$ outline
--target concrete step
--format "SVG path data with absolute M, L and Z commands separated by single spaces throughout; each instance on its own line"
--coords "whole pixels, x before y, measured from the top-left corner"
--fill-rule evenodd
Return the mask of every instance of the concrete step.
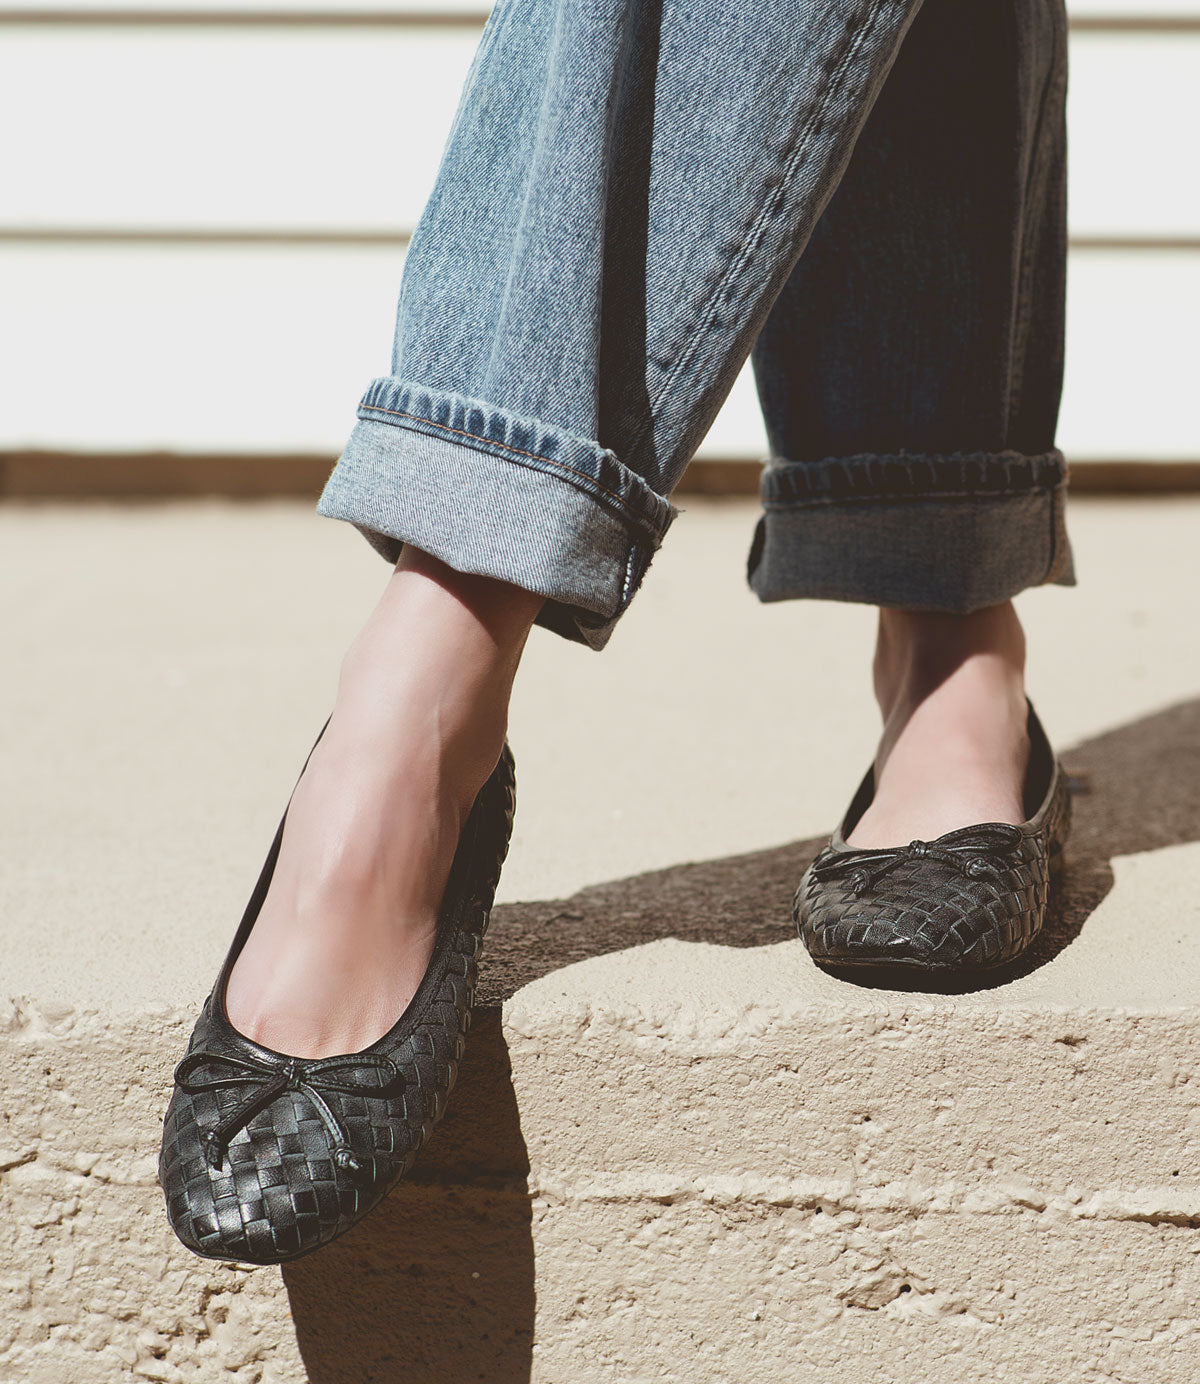
M 10 652 L 4 723 L 29 729 L 5 742 L 1 932 L 8 1002 L 0 1019 L 0 1221 L 10 1230 L 0 1309 L 0 1380 L 34 1384 L 104 1384 L 133 1377 L 173 1381 L 696 1381 L 1179 1382 L 1193 1379 L 1200 1278 L 1196 980 L 1200 979 L 1200 641 L 1186 639 L 1196 501 L 1077 504 L 1074 539 L 1088 586 L 1023 597 L 1039 710 L 1089 792 L 1078 798 L 1066 880 L 1046 937 L 1019 977 L 989 988 L 908 993 L 848 984 L 817 972 L 788 928 L 789 894 L 859 772 L 872 735 L 862 675 L 868 614 L 835 606 L 758 607 L 739 585 L 750 505 L 697 503 L 674 530 L 626 624 L 602 657 L 536 639 L 514 709 L 520 829 L 486 951 L 479 1011 L 451 1107 L 412 1180 L 328 1250 L 282 1270 L 201 1262 L 172 1240 L 154 1179 L 159 1120 L 176 1060 L 305 751 L 321 721 L 345 623 L 355 626 L 386 570 L 356 536 L 292 506 L 0 509 Z

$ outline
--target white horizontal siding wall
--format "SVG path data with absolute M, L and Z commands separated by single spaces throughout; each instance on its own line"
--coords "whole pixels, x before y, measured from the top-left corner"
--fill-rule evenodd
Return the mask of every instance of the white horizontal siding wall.
M 425 201 L 478 34 L 477 25 L 219 23 L 219 10 L 246 13 L 234 0 L 202 0 L 204 23 L 133 24 L 96 0 L 82 0 L 70 22 L 28 23 L 0 5 L 0 239 L 0 449 L 335 453 L 343 443 L 363 384 L 387 368 L 404 237 Z M 1072 36 L 1070 99 L 1072 251 L 1067 376 L 1060 441 L 1073 457 L 1200 458 L 1200 429 L 1191 406 L 1196 364 L 1192 325 L 1200 312 L 1200 228 L 1200 189 L 1194 152 L 1200 72 L 1200 0 L 1090 1 L 1073 8 L 1075 16 L 1177 20 L 1145 31 L 1078 28 Z M 700 454 L 758 458 L 766 445 L 747 368 Z M 254 12 L 316 10 L 316 0 L 246 0 Z M 398 0 L 361 0 L 352 11 L 397 15 Z M 479 16 L 464 0 L 438 0 L 440 13 Z M 155 0 L 162 15 L 202 8 L 179 0 Z

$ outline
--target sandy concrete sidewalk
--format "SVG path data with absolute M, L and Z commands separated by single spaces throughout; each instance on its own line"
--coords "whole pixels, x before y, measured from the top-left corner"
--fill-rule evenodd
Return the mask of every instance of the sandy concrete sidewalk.
M 373 603 L 388 568 L 349 526 L 317 517 L 306 503 L 187 503 L 135 506 L 7 506 L 0 509 L 0 635 L 4 642 L 0 819 L 0 934 L 7 991 L 76 1006 L 190 1002 L 201 996 L 228 941 L 302 763 L 332 702 L 340 655 Z M 518 684 L 510 736 L 518 763 L 520 795 L 514 844 L 501 885 L 500 900 L 556 898 L 580 887 L 686 861 L 721 858 L 829 831 L 870 758 L 877 726 L 867 678 L 874 620 L 866 609 L 829 603 L 758 604 L 742 575 L 756 507 L 695 499 L 688 503 L 609 648 L 598 655 L 535 629 Z M 1064 747 L 1200 694 L 1200 501 L 1078 502 L 1072 522 L 1081 587 L 1031 590 L 1019 602 L 1030 636 L 1031 692 L 1054 741 Z

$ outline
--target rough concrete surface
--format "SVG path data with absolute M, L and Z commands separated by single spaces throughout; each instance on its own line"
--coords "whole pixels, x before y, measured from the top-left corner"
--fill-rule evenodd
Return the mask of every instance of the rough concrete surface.
M 132 1377 L 172 1381 L 493 1381 L 497 1384 L 739 1380 L 1191 1384 L 1200 1329 L 1200 1104 L 1196 994 L 1200 971 L 1200 645 L 1193 606 L 1200 503 L 1077 503 L 1073 531 L 1083 586 L 1025 595 L 1034 700 L 1073 772 L 1084 778 L 1066 877 L 1044 940 L 1022 966 L 983 987 L 899 993 L 818 973 L 788 929 L 789 895 L 871 754 L 870 613 L 832 605 L 757 606 L 741 579 L 752 506 L 695 502 L 678 522 L 623 627 L 600 657 L 537 634 L 522 674 L 511 734 L 519 769 L 518 829 L 487 947 L 477 1023 L 449 1113 L 412 1180 L 328 1250 L 279 1271 L 192 1258 L 169 1235 L 154 1177 L 159 1121 L 175 1062 L 332 692 L 338 658 L 387 571 L 356 534 L 293 505 L 0 508 L 4 676 L 0 872 L 0 1219 L 10 1248 L 0 1269 L 0 1382 L 98 1384 Z

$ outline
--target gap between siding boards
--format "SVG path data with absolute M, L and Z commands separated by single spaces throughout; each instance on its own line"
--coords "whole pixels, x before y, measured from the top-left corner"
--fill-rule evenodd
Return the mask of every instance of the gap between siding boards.
M 0 452 L 0 499 L 78 500 L 85 499 L 125 500 L 210 497 L 230 499 L 317 498 L 336 462 L 331 455 L 208 455 L 173 453 L 107 454 L 38 451 Z M 1200 461 L 1080 460 L 1070 461 L 1072 493 L 1140 496 L 1200 493 Z M 696 458 L 689 467 L 676 493 L 715 496 L 757 495 L 762 461 L 748 458 Z

